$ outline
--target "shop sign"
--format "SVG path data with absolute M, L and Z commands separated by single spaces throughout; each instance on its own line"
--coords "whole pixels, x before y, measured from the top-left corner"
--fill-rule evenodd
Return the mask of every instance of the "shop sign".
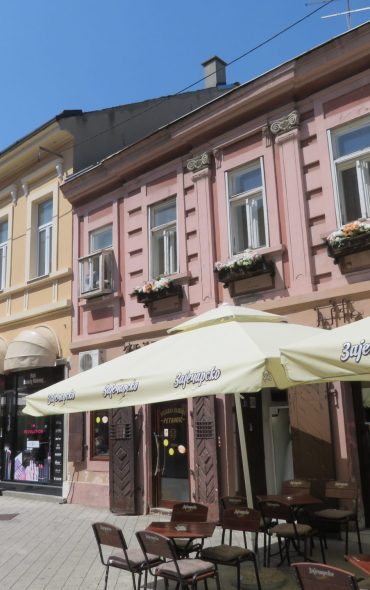
M 31 440 L 27 439 L 27 450 L 29 449 L 40 448 L 40 441 L 36 440 Z

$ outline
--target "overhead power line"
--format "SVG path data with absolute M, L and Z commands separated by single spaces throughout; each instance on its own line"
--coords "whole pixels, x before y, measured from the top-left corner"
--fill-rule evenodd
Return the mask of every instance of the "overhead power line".
M 109 132 L 113 129 L 121 126 L 148 112 L 157 108 L 166 102 L 173 96 L 177 96 L 187 91 L 213 75 L 212 73 L 201 78 L 169 96 L 158 99 L 152 104 L 145 109 L 128 117 L 122 121 L 79 142 L 74 144 L 75 148 Z M 321 10 L 328 5 L 332 4 L 335 0 L 325 0 L 325 2 L 317 8 L 282 29 L 237 57 L 226 63 L 226 67 L 230 66 L 258 50 L 300 24 Z

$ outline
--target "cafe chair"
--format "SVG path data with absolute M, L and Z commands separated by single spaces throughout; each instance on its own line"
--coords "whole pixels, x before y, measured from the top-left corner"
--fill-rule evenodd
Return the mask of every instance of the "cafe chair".
M 242 496 L 225 496 L 220 499 L 221 509 L 221 516 L 225 510 L 235 508 L 244 507 L 248 507 L 248 501 L 246 497 Z M 264 524 L 262 517 L 261 518 L 259 531 L 255 535 L 255 539 L 254 550 L 256 554 L 258 550 L 258 536 L 260 532 L 263 533 L 264 545 L 264 553 L 266 550 L 266 532 Z M 223 527 L 222 534 L 221 543 L 224 544 L 225 540 L 226 528 Z M 229 530 L 229 545 L 232 545 L 232 530 Z M 243 535 L 244 540 L 244 544 L 247 549 L 247 543 L 245 531 Z
M 322 560 L 325 564 L 325 558 L 323 542 L 322 538 L 318 531 L 309 524 L 305 523 L 301 523 L 297 521 L 297 515 L 292 506 L 285 502 L 266 500 L 260 500 L 259 505 L 267 531 L 268 540 L 267 557 L 267 565 L 270 566 L 271 548 L 271 541 L 272 537 L 276 537 L 278 541 L 279 551 L 281 561 L 280 566 L 286 557 L 289 566 L 290 564 L 290 551 L 291 545 L 303 556 L 305 561 L 307 560 L 307 542 L 312 540 L 314 536 L 318 535 L 320 544 Z M 277 521 L 278 524 L 268 525 L 269 518 L 273 523 Z M 300 546 L 303 541 L 303 555 L 300 551 Z M 266 566 L 266 559 L 264 563 Z M 285 556 L 283 553 L 284 548 Z
M 221 544 L 221 545 L 206 548 L 201 551 L 201 558 L 217 565 L 232 566 L 237 568 L 237 589 L 240 590 L 241 584 L 241 564 L 245 562 L 252 562 L 254 568 L 257 585 L 258 590 L 261 590 L 261 586 L 258 569 L 256 555 L 252 550 L 238 546 Z M 223 534 L 226 528 L 231 531 L 238 531 L 243 532 L 245 540 L 245 532 L 257 533 L 260 529 L 261 512 L 251 508 L 240 506 L 236 508 L 227 509 L 223 512 L 222 521 Z
M 98 522 L 92 525 L 99 551 L 101 561 L 106 569 L 104 590 L 106 590 L 108 581 L 109 569 L 111 567 L 117 568 L 131 573 L 134 590 L 140 590 L 142 573 L 145 572 L 145 588 L 147 584 L 147 573 L 149 569 L 161 563 L 161 559 L 154 555 L 148 554 L 146 557 L 141 549 L 128 549 L 122 530 L 108 523 Z M 110 553 L 107 548 L 118 550 L 118 553 Z M 138 585 L 136 586 L 135 574 L 138 574 Z
M 334 507 L 328 507 L 313 513 L 314 522 L 317 527 L 324 530 L 330 528 L 330 526 L 340 527 L 345 526 L 345 554 L 348 554 L 349 523 L 353 522 L 356 530 L 358 543 L 359 553 L 362 553 L 362 547 L 358 519 L 358 491 L 357 484 L 353 482 L 327 481 L 325 488 L 325 499 L 335 501 L 348 501 L 351 506 L 346 508 L 338 507 L 338 504 Z
M 206 522 L 208 515 L 208 506 L 194 502 L 181 502 L 173 505 L 171 517 L 171 522 L 179 523 L 180 524 L 192 522 Z M 185 539 L 175 539 L 174 541 L 178 554 L 180 558 L 189 556 L 192 552 L 197 552 L 202 548 L 203 542 L 198 542 L 194 540 L 183 538 Z
M 157 590 L 157 582 L 159 577 L 163 578 L 165 583 L 165 588 L 168 588 L 168 581 L 174 581 L 182 589 L 188 587 L 196 590 L 200 581 L 204 581 L 206 586 L 207 580 L 211 578 L 215 579 L 217 590 L 221 590 L 219 582 L 218 571 L 214 564 L 197 558 L 179 559 L 176 547 L 173 540 L 159 534 L 146 531 L 136 532 L 136 535 L 140 545 L 149 562 L 150 555 L 159 555 L 166 561 L 156 565 L 153 572 L 154 578 L 154 583 L 153 590 Z
M 291 495 L 289 496 L 298 495 L 311 495 L 311 482 L 306 480 L 300 479 L 292 479 L 290 480 L 283 481 L 281 491 L 281 495 Z
M 299 590 L 361 590 L 361 587 L 352 573 L 335 567 L 319 563 L 296 563 L 292 566 L 294 570 Z

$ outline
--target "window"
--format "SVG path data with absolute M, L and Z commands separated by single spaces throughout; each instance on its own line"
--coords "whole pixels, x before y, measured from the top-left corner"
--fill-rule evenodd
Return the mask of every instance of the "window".
M 92 437 L 91 457 L 95 459 L 100 458 L 106 458 L 109 452 L 109 416 L 107 410 L 91 411 L 92 431 L 91 429 Z
M 154 279 L 160 276 L 172 274 L 178 272 L 177 249 L 177 226 L 176 199 L 174 198 L 152 207 L 150 211 L 150 239 L 151 261 L 151 274 Z
M 7 253 L 8 231 L 8 220 L 0 222 L 0 290 L 4 290 L 6 282 L 7 258 Z
M 261 162 L 257 161 L 227 173 L 227 185 L 229 204 L 230 226 L 231 254 L 235 255 L 247 249 L 253 249 L 266 246 L 266 234 L 265 201 L 264 194 Z
M 53 206 L 52 199 L 48 200 L 38 204 L 37 213 L 37 276 L 43 276 L 49 274 L 51 270 L 52 252 L 52 222 Z
M 86 297 L 111 292 L 113 288 L 113 253 L 112 248 L 112 224 L 89 233 L 89 247 L 90 253 L 88 256 L 80 258 L 79 262 L 80 266 L 80 295 Z
M 332 133 L 332 149 L 334 172 L 339 200 L 339 209 L 340 223 L 344 224 L 362 217 L 370 217 L 370 176 L 369 172 L 370 158 L 370 120 L 356 125 L 352 125 Z

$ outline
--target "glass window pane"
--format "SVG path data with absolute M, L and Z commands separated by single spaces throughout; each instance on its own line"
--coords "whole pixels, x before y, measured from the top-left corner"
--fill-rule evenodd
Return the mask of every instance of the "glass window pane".
M 233 204 L 231 209 L 232 237 L 231 235 L 232 243 L 232 254 L 236 254 L 243 251 L 248 248 L 248 230 L 247 221 L 246 206 L 245 201 L 237 204 Z
M 52 201 L 51 199 L 43 202 L 38 205 L 38 227 L 39 227 L 52 222 Z
M 98 456 L 107 455 L 109 451 L 109 415 L 107 410 L 102 410 L 98 411 L 91 412 L 92 426 L 92 433 L 93 443 L 92 456 Z
M 177 234 L 176 230 L 172 230 L 167 233 L 169 233 L 168 246 L 169 250 L 168 254 L 169 268 L 165 270 L 168 274 L 177 272 Z
M 229 177 L 229 196 L 232 196 L 238 194 L 261 187 L 262 185 L 262 180 L 261 169 L 259 165 L 253 168 L 246 168 L 235 171 L 232 172 Z
M 257 200 L 257 215 L 258 237 L 258 247 L 261 247 L 266 245 L 266 236 L 265 229 L 264 210 L 263 201 L 262 196 L 261 198 Z
M 361 217 L 361 208 L 356 167 L 354 167 L 339 171 L 341 177 L 343 194 L 342 211 L 342 220 L 344 224 L 355 220 Z
M 152 210 L 152 223 L 151 227 L 153 228 L 169 223 L 176 221 L 176 200 L 171 200 L 159 206 L 154 207 Z
M 350 154 L 370 147 L 370 123 L 357 129 L 355 129 L 337 137 L 337 150 L 338 152 L 337 157 L 345 156 Z
M 2 289 L 4 288 L 5 276 L 5 263 L 6 265 L 5 255 L 6 249 L 2 248 L 0 248 L 0 289 Z
M 47 274 L 46 265 L 46 230 L 41 230 L 38 235 L 39 239 L 38 244 L 38 275 L 41 276 Z
M 106 248 L 112 247 L 112 227 L 111 225 L 104 228 L 95 231 L 90 233 L 90 252 L 92 252 Z
M 153 233 L 152 238 L 152 275 L 154 279 L 165 273 L 165 262 L 164 253 L 165 249 L 164 242 L 164 232 L 160 231 L 162 232 Z
M 8 239 L 8 223 L 9 222 L 5 221 L 1 223 L 0 224 L 0 243 L 3 243 L 7 241 Z
M 100 256 L 102 255 L 95 255 L 92 259 L 92 289 L 96 289 L 100 287 Z

